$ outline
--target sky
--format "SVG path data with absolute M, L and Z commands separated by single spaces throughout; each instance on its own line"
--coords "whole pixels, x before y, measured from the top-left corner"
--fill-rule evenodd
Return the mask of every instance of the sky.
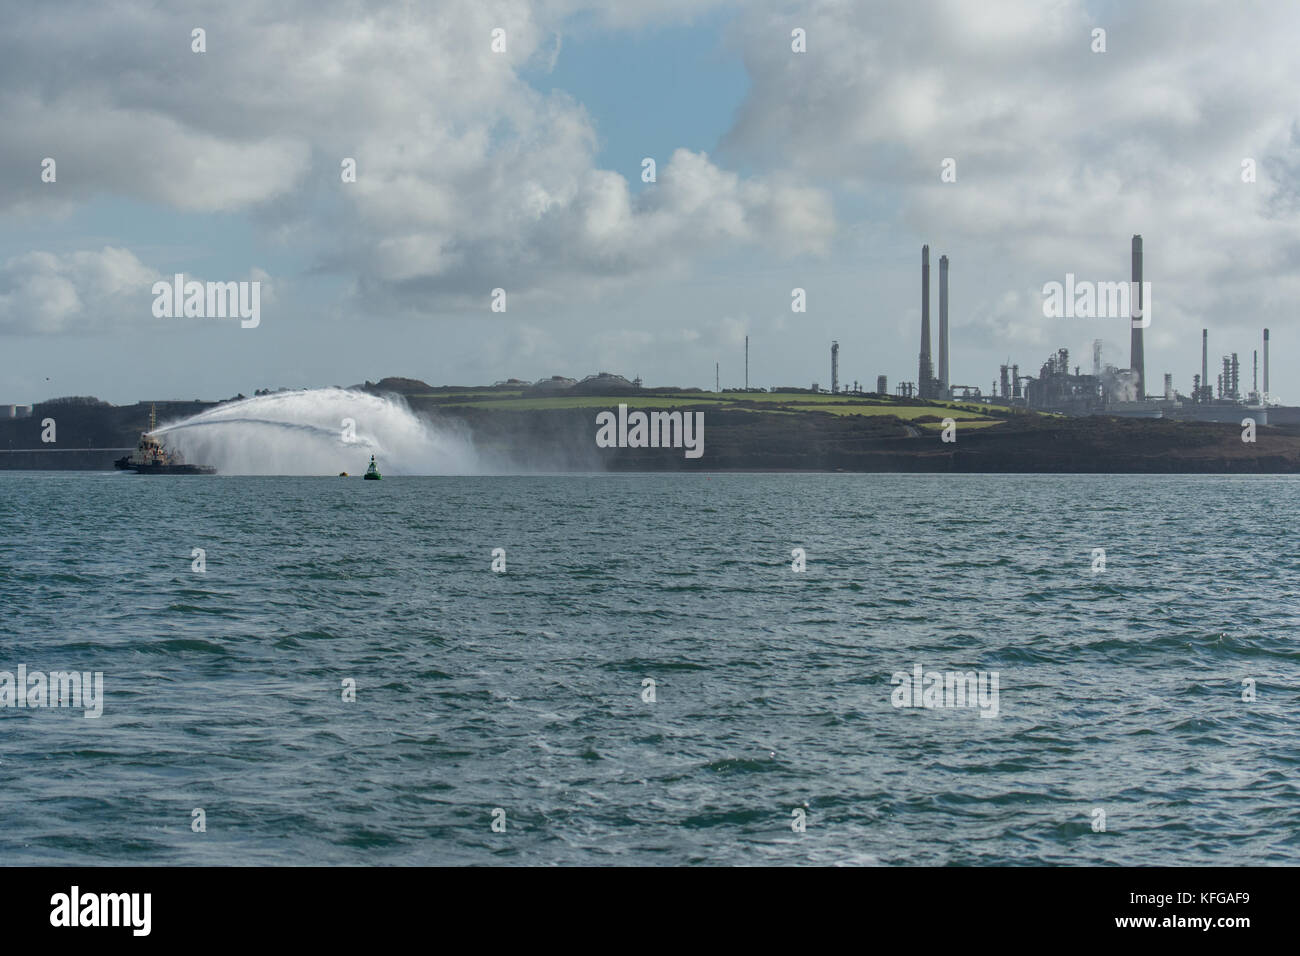
M 830 342 L 839 341 L 841 383 L 915 380 L 919 342 L 921 244 L 931 245 L 935 329 L 939 254 L 951 258 L 951 382 L 988 388 L 1007 360 L 1031 374 L 1060 347 L 1087 369 L 1096 338 L 1108 363 L 1128 366 L 1128 319 L 1046 318 L 1042 306 L 1047 282 L 1128 280 L 1130 236 L 1142 233 L 1151 306 L 1145 349 L 1149 391 L 1166 371 L 1185 393 L 1200 365 L 1200 328 L 1209 327 L 1212 376 L 1222 354 L 1240 352 L 1245 383 L 1264 327 L 1271 328 L 1272 395 L 1300 403 L 1300 333 L 1292 314 L 1300 293 L 1300 57 L 1300 4 L 1274 2 L 1020 0 L 584 3 L 579 0 L 432 2 L 249 0 L 167 5 L 141 0 L 74 2 L 8 8 L 0 56 L 0 404 L 88 394 L 113 402 L 226 397 L 260 388 L 348 385 L 396 374 L 442 385 L 613 372 L 654 384 L 713 388 L 716 362 L 723 387 L 743 384 L 744 336 L 750 336 L 750 385 L 829 385 Z M 260 282 L 260 322 L 155 315 L 153 285 L 178 273 L 198 282 Z M 791 311 L 792 289 L 805 289 L 807 312 Z M 355 159 L 355 182 L 343 182 L 343 160 Z M 505 312 L 492 310 L 494 288 L 505 290 Z M 643 182 L 644 159 L 655 160 L 655 182 Z

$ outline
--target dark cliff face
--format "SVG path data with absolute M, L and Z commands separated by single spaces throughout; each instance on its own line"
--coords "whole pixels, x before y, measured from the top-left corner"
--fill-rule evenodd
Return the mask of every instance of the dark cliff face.
M 704 412 L 703 456 L 688 459 L 685 448 L 599 448 L 596 443 L 596 408 L 513 411 L 495 411 L 489 407 L 448 410 L 436 414 L 459 418 L 470 427 L 477 449 L 504 456 L 517 466 L 559 471 L 574 470 L 593 471 L 826 470 L 850 466 L 856 448 L 873 441 L 894 438 L 905 433 L 901 422 L 891 417 L 849 417 L 826 414 L 800 415 L 741 411 L 705 406 L 694 408 L 687 406 L 670 410 Z M 609 410 L 617 409 L 618 398 L 611 399 Z
M 761 405 L 671 404 L 690 399 L 684 394 L 664 395 L 665 410 L 704 413 L 704 455 L 688 458 L 684 448 L 600 448 L 596 443 L 598 410 L 616 411 L 621 396 L 612 395 L 581 408 L 537 408 L 495 407 L 493 391 L 484 389 L 481 401 L 433 394 L 408 396 L 412 410 L 433 421 L 444 420 L 467 428 L 489 470 L 541 472 L 658 471 L 798 471 L 1022 473 L 1300 473 L 1300 426 L 1260 427 L 1254 444 L 1242 442 L 1240 425 L 1144 419 L 1055 418 L 1005 413 L 1005 420 L 985 427 L 957 424 L 956 442 L 943 443 L 933 415 L 905 420 L 892 414 L 850 415 Z M 124 450 L 132 448 L 148 424 L 149 403 L 128 406 L 48 404 L 37 405 L 30 418 L 0 421 L 0 468 L 107 469 Z M 197 413 L 217 403 L 173 402 L 157 404 L 160 424 Z M 43 418 L 55 418 L 58 442 L 51 446 L 40 441 Z M 637 406 L 649 410 L 652 396 L 640 393 Z
M 1240 425 L 1146 419 L 1117 419 L 1092 417 L 1068 419 L 1035 418 L 985 431 L 954 444 L 954 471 L 974 472 L 1179 473 L 1288 473 L 1300 471 L 1300 439 L 1293 429 L 1258 428 L 1255 442 L 1243 442 Z
M 480 450 L 506 457 L 515 467 L 553 471 L 682 471 L 779 470 L 886 472 L 1044 473 L 1285 473 L 1300 471 L 1300 437 L 1291 429 L 1260 428 L 1255 443 L 1242 442 L 1240 426 L 1145 419 L 1062 419 L 1021 416 L 987 428 L 957 428 L 955 443 L 943 443 L 938 431 L 925 430 L 891 415 L 861 416 L 811 412 L 742 411 L 705 406 L 680 410 L 704 412 L 704 455 L 688 459 L 682 448 L 598 448 L 595 408 L 497 411 L 487 407 L 442 409 L 425 414 L 458 419 L 468 425 Z

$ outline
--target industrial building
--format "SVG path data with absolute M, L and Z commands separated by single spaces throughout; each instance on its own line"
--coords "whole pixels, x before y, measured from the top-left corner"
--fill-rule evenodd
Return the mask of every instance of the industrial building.
M 1131 236 L 1128 311 L 1130 353 L 1125 367 L 1102 362 L 1102 340 L 1093 341 L 1091 369 L 1085 373 L 1080 365 L 1071 366 L 1069 350 L 1062 348 L 1047 356 L 1035 375 L 1021 375 L 1019 363 L 1004 363 L 986 395 L 979 386 L 955 384 L 951 382 L 949 328 L 949 256 L 939 256 L 939 298 L 937 371 L 931 349 L 930 276 L 930 244 L 922 245 L 920 337 L 916 381 L 898 381 L 893 394 L 905 398 L 977 401 L 1074 416 L 1164 417 L 1191 420 L 1238 422 L 1244 417 L 1253 417 L 1258 424 L 1300 423 L 1300 408 L 1285 408 L 1271 401 L 1269 364 L 1270 330 L 1263 329 L 1261 389 L 1259 351 L 1254 351 L 1251 388 L 1243 390 L 1240 356 L 1235 352 L 1222 356 L 1221 370 L 1213 381 L 1209 377 L 1208 329 L 1202 329 L 1202 371 L 1192 376 L 1192 388 L 1188 396 L 1175 391 L 1172 372 L 1159 374 L 1160 392 L 1151 392 L 1146 366 L 1144 331 L 1151 306 L 1144 280 L 1144 252 L 1142 235 Z M 831 342 L 831 393 L 861 394 L 858 383 L 851 390 L 839 388 L 839 342 Z M 888 376 L 877 375 L 876 394 L 888 394 Z
M 1078 364 L 1071 368 L 1068 349 L 1061 349 L 1047 358 L 1036 376 L 1020 376 L 1018 365 L 1003 364 L 989 401 L 1074 416 L 1101 414 L 1128 417 L 1163 417 L 1190 420 L 1237 422 L 1248 416 L 1265 425 L 1269 420 L 1268 385 L 1269 332 L 1263 331 L 1263 390 L 1255 383 L 1247 393 L 1241 389 L 1239 355 L 1234 352 L 1222 357 L 1222 370 L 1213 382 L 1209 378 L 1208 329 L 1202 329 L 1202 358 L 1200 374 L 1193 374 L 1190 396 L 1175 391 L 1172 373 L 1164 373 L 1161 393 L 1151 395 L 1147 382 L 1143 323 L 1130 321 L 1130 353 L 1127 368 L 1101 362 L 1101 340 L 1094 341 L 1092 368 L 1086 375 Z M 1145 301 L 1142 235 L 1133 235 L 1131 242 L 1131 287 L 1130 306 L 1133 318 L 1144 316 L 1151 303 Z M 1287 412 L 1274 406 L 1275 413 Z

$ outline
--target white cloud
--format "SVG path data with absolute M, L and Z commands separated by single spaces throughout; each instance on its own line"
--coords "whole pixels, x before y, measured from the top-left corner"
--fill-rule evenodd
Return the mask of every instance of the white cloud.
M 584 108 L 563 92 L 540 93 L 519 76 L 525 65 L 542 67 L 558 55 L 557 33 L 576 5 L 505 0 L 431 5 L 396 3 L 367 4 L 363 17 L 345 0 L 283 2 L 270 12 L 260 0 L 236 0 L 199 14 L 143 5 L 80 6 L 76 29 L 66 29 L 68 10 L 37 6 L 14 18 L 0 44 L 0 90 L 0 117 L 7 127 L 0 165 L 19 171 L 0 181 L 0 208 L 30 209 L 39 197 L 83 200 L 102 195 L 126 196 L 189 211 L 254 214 L 272 234 L 315 256 L 325 269 L 355 276 L 366 307 L 478 302 L 492 287 L 565 298 L 578 283 L 591 295 L 642 274 L 669 275 L 699 257 L 755 244 L 795 252 L 823 252 L 834 225 L 828 197 L 797 182 L 741 179 L 698 154 L 679 149 L 660 169 L 660 182 L 634 196 L 624 176 L 596 167 L 597 129 Z M 647 18 L 687 19 L 708 4 L 677 4 L 630 18 L 614 4 L 597 4 L 597 19 L 624 27 Z M 35 173 L 44 154 L 59 162 L 58 184 L 42 184 Z M 207 53 L 190 51 L 190 28 L 198 22 L 207 30 Z M 342 158 L 356 158 L 357 183 L 340 182 Z M 507 53 L 491 52 L 491 30 L 506 30 Z
M 22 254 L 0 263 L 0 330 L 41 335 L 125 330 L 129 326 L 159 330 L 183 327 L 196 320 L 160 320 L 153 315 L 153 284 L 159 281 L 171 282 L 173 277 L 146 266 L 129 249 L 107 246 L 100 250 L 83 250 L 60 254 L 40 250 Z M 247 278 L 258 282 L 262 308 L 276 302 L 276 284 L 262 268 L 252 268 Z M 204 281 L 200 276 L 185 274 L 186 280 Z
M 63 255 L 39 251 L 12 257 L 0 265 L 0 329 L 43 334 L 110 328 L 114 321 L 133 314 L 141 320 L 149 318 L 150 285 L 158 276 L 148 269 L 127 249 L 106 247 L 99 251 L 79 251 Z

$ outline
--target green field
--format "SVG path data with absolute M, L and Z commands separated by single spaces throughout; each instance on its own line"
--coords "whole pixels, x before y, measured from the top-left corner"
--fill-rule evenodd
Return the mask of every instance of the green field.
M 1004 420 L 1007 412 L 974 403 L 950 402 L 932 402 L 922 405 L 890 397 L 870 398 L 790 392 L 764 393 L 691 392 L 659 394 L 520 397 L 520 392 L 450 393 L 411 396 L 436 401 L 439 407 L 454 408 L 490 406 L 493 410 L 516 411 L 559 409 L 610 409 L 621 403 L 631 408 L 660 409 L 709 407 L 768 413 L 793 414 L 824 412 L 837 415 L 893 416 L 909 421 L 920 417 L 953 418 L 974 425 L 988 426 Z
M 474 390 L 452 391 L 433 393 L 411 393 L 406 396 L 409 398 L 439 400 L 453 398 L 471 398 L 488 401 L 494 401 L 503 396 L 516 397 L 523 395 L 523 389 L 504 390 L 486 389 Z
M 910 420 L 921 417 L 932 416 L 940 418 L 949 417 L 955 420 L 984 420 L 993 423 L 1003 419 L 991 419 L 986 415 L 953 406 L 939 406 L 847 405 L 824 407 L 792 403 L 788 408 L 800 411 L 817 411 L 840 415 L 893 415 L 901 419 Z
M 1004 420 L 971 420 L 959 418 L 954 415 L 950 415 L 955 421 L 959 422 L 958 432 L 973 428 L 985 428 L 1002 424 Z M 927 422 L 919 423 L 915 426 L 928 431 L 939 432 L 944 428 L 942 422 Z
M 620 403 L 636 408 L 660 409 L 685 406 L 716 405 L 730 404 L 714 396 L 709 398 L 697 397 L 668 396 L 660 397 L 637 396 L 553 396 L 555 397 L 505 399 L 499 401 L 488 399 L 472 402 L 440 402 L 441 407 L 463 407 L 490 404 L 493 409 L 508 410 L 555 409 L 570 408 L 594 408 L 607 409 L 615 407 Z

